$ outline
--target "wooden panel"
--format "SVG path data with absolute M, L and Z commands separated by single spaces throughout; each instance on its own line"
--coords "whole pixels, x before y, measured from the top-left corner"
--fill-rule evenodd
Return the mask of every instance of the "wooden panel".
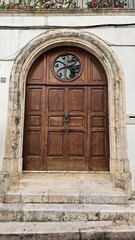
M 48 151 L 47 155 L 50 156 L 58 157 L 59 156 L 63 156 L 63 146 L 64 136 L 63 132 L 59 132 L 61 131 L 57 132 L 48 132 L 48 141 L 47 143 L 48 147 Z
M 84 121 L 85 123 L 84 117 L 70 117 L 70 119 L 69 126 L 72 127 L 76 128 L 77 127 L 83 127 L 84 125 Z
M 49 101 L 48 99 L 49 103 L 49 111 L 64 111 L 64 89 L 50 89 L 49 92 Z
M 92 151 L 91 149 L 92 156 L 98 156 L 102 157 L 100 156 L 105 156 L 105 137 L 104 132 L 99 131 L 95 131 L 91 133 L 91 147 Z
M 86 161 L 82 161 L 82 160 L 81 156 L 79 160 L 79 158 L 75 159 L 76 158 L 72 159 L 69 158 L 69 161 L 65 160 L 63 157 L 59 157 L 59 159 L 57 158 L 56 160 L 54 157 L 53 161 L 51 158 L 49 162 L 47 162 L 46 167 L 47 165 L 47 170 L 50 171 L 67 171 L 65 170 L 70 171 L 86 171 L 86 169 L 88 169 L 87 163 Z
M 30 156 L 40 156 L 41 154 L 41 133 L 38 131 L 28 131 L 27 135 L 28 134 L 27 150 L 27 155 Z
M 101 71 L 100 70 L 97 64 L 94 63 L 94 61 L 91 61 L 91 77 L 93 81 L 101 81 L 102 79 Z
M 85 93 L 83 89 L 69 89 L 69 112 L 76 111 L 84 111 L 84 102 L 85 104 L 84 98 L 85 100 L 85 95 L 84 95 Z
M 42 56 L 38 58 L 33 65 L 30 71 L 28 76 L 27 83 L 32 84 L 42 84 L 43 82 L 44 66 L 44 60 L 43 56 Z
M 92 83 L 98 85 L 104 84 L 107 84 L 107 80 L 105 72 L 101 65 L 98 61 L 98 60 L 93 57 L 95 56 L 91 56 L 89 57 L 88 58 L 88 68 L 87 68 L 90 73 L 90 81 L 92 85 Z
M 106 157 L 92 157 L 91 160 L 91 169 L 94 171 L 109 171 L 109 160 L 108 156 Z
M 48 97 L 48 106 L 50 106 L 46 112 L 46 120 L 48 117 L 47 137 L 48 135 L 47 148 L 47 152 L 46 163 L 47 169 L 52 170 L 56 169 L 58 170 L 62 169 L 63 170 L 83 170 L 88 169 L 88 165 L 85 158 L 86 154 L 86 135 L 85 130 L 86 132 L 86 127 L 85 114 L 84 110 L 85 108 L 86 100 L 85 88 L 77 88 L 73 87 L 73 88 L 67 86 L 63 89 L 62 87 L 51 87 L 47 87 Z M 67 113 L 70 113 L 69 117 L 69 121 L 64 121 L 64 115 L 65 109 Z M 64 106 L 62 112 L 61 101 L 58 99 L 63 99 Z M 54 94 L 56 99 L 52 105 L 52 97 L 54 101 Z M 79 127 L 80 131 L 77 131 Z
M 85 136 L 84 132 L 69 132 L 69 139 L 68 143 L 69 149 L 69 154 L 70 158 L 72 156 L 80 157 L 78 156 L 84 156 L 85 151 L 84 150 L 85 140 Z
M 29 88 L 29 100 L 28 105 L 29 103 L 29 107 L 28 111 L 41 111 L 41 106 L 42 108 L 41 101 L 41 93 L 42 89 L 40 88 L 35 88 L 37 89 L 31 88 Z
M 108 171 L 109 169 L 109 149 L 108 124 L 107 126 L 108 118 L 108 114 L 107 93 L 107 87 L 105 86 L 91 86 L 89 90 L 89 94 L 90 110 L 89 114 L 90 118 L 89 117 L 90 121 L 88 122 L 90 130 L 89 141 L 90 147 L 89 151 L 89 155 L 91 159 L 90 166 L 91 170 L 96 171 Z
M 58 117 L 60 116 L 56 117 L 58 116 L 52 116 L 54 117 L 49 117 L 49 126 L 52 127 L 62 127 L 63 125 L 63 117 Z
M 105 117 L 103 116 L 104 117 L 100 116 L 95 116 L 91 117 L 91 127 L 105 127 Z
M 42 123 L 41 116 L 29 116 L 28 119 L 28 125 L 30 126 L 34 126 L 32 127 L 37 126 L 35 127 L 40 126 L 41 126 Z
M 93 88 L 91 91 L 91 112 L 104 112 L 105 110 L 105 101 L 104 92 L 104 88 L 99 89 L 101 88 Z
M 42 126 L 43 124 L 43 104 L 42 106 L 44 88 L 41 86 L 42 87 L 36 86 L 27 86 L 26 93 L 27 93 L 26 98 L 25 120 L 24 144 L 23 151 L 24 161 L 23 165 L 24 170 L 43 170 L 43 148 L 42 150 L 43 138 Z

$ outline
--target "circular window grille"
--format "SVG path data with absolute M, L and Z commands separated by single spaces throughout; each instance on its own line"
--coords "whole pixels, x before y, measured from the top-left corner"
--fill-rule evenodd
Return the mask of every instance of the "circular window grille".
M 74 79 L 75 78 L 80 74 L 81 68 L 81 64 L 79 58 L 75 55 L 67 53 L 63 53 L 65 54 L 60 55 L 54 60 L 53 69 L 56 76 L 57 77 L 61 80 L 65 81 L 69 81 Z

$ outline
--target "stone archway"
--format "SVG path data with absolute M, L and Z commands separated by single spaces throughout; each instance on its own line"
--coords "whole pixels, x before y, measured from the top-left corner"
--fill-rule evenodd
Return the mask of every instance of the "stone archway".
M 35 38 L 21 50 L 16 59 L 13 66 L 10 79 L 9 96 L 9 101 L 7 130 L 6 148 L 3 169 L 4 177 L 7 182 L 7 189 L 16 189 L 22 172 L 22 154 L 23 132 L 24 116 L 25 94 L 25 85 L 28 72 L 32 64 L 39 55 L 47 50 L 57 46 L 70 45 L 79 47 L 85 49 L 96 57 L 98 58 L 106 72 L 108 81 L 109 123 L 110 149 L 110 172 L 114 187 L 120 187 L 124 189 L 129 198 L 131 193 L 130 181 L 129 163 L 127 157 L 126 148 L 126 135 L 125 112 L 125 102 L 124 79 L 123 71 L 115 54 L 112 50 L 103 40 L 88 32 L 81 30 L 71 30 L 63 29 L 61 30 L 52 30 L 42 34 Z

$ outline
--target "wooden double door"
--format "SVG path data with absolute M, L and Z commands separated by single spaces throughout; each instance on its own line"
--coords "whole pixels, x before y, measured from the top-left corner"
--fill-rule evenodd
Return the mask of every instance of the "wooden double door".
M 109 147 L 108 124 L 108 92 L 106 75 L 102 66 L 91 54 L 86 51 L 79 48 L 63 47 L 53 49 L 41 55 L 32 66 L 29 72 L 27 80 L 26 89 L 25 119 L 24 128 L 23 161 L 23 170 L 35 170 L 39 171 L 48 170 L 57 171 L 55 170 L 66 171 L 109 171 Z

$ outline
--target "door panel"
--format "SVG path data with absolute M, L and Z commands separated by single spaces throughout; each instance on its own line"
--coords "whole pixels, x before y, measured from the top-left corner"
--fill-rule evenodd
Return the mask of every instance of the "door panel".
M 65 90 L 63 89 L 58 89 L 58 88 L 56 89 L 52 88 L 54 89 L 49 89 L 48 98 L 49 98 L 48 105 L 50 113 L 52 111 L 64 111 L 64 94 Z
M 64 150 L 63 148 L 64 144 L 64 133 L 59 131 L 58 132 L 56 131 L 52 132 L 54 131 L 49 131 L 47 135 L 47 139 L 48 137 L 47 142 L 48 150 L 47 155 L 48 157 L 52 156 L 50 157 L 56 157 L 56 158 L 60 156 L 63 156 Z
M 104 93 L 105 95 L 104 90 L 104 88 L 95 88 L 91 89 L 91 97 L 90 101 L 91 105 L 91 112 L 105 112 L 105 101 L 104 103 L 105 98 Z
M 44 88 L 40 86 L 27 86 L 26 93 L 26 104 L 25 121 L 24 140 L 24 144 L 23 153 L 25 161 L 24 162 L 24 169 L 31 170 L 43 170 L 43 153 L 42 144 L 43 136 L 42 132 L 43 118 L 43 103 Z
M 29 131 L 28 134 L 28 143 L 27 141 L 28 149 L 28 153 L 27 151 L 28 156 L 38 156 L 40 155 L 41 147 L 41 136 L 40 131 Z
M 85 119 L 84 115 L 83 117 L 75 116 L 71 116 L 70 118 L 69 127 L 75 127 L 73 128 L 78 127 L 76 128 L 80 127 L 83 127 L 84 125 Z
M 84 149 L 85 143 L 85 132 L 77 131 L 75 132 L 69 131 L 68 142 L 69 153 L 69 157 L 74 157 L 72 156 L 79 157 L 85 157 L 85 147 Z
M 91 119 L 91 127 L 105 127 L 105 117 L 103 116 L 92 116 Z
M 92 157 L 98 156 L 100 157 L 105 155 L 105 140 L 104 131 L 93 131 L 91 134 L 91 153 Z
M 90 148 L 91 168 L 93 170 L 109 170 L 109 161 L 108 154 L 109 150 L 108 131 L 108 117 L 107 115 L 108 111 L 107 98 L 107 86 L 95 86 L 89 88 L 89 104 L 90 108 L 89 112 L 90 118 L 90 141 L 89 141 L 91 149 Z
M 108 115 L 108 89 L 106 75 L 102 66 L 96 58 L 86 51 L 75 47 L 62 47 L 50 50 L 39 57 L 32 66 L 29 72 L 27 80 L 26 91 L 25 121 L 24 130 L 23 159 L 24 157 L 23 168 L 25 170 L 50 170 L 54 171 L 58 170 L 62 171 L 66 171 L 70 170 L 75 171 L 109 171 L 109 138 Z M 59 55 L 64 53 L 76 55 L 79 60 L 81 65 L 80 72 L 77 77 L 72 80 L 59 79 L 53 71 L 54 61 Z
M 41 106 L 42 108 L 41 101 L 42 89 L 40 88 L 32 88 L 30 89 L 29 90 L 29 95 L 30 99 L 29 104 L 29 109 L 27 110 L 37 112 L 41 111 Z
M 83 89 L 75 89 L 77 88 L 73 89 L 74 88 L 70 89 L 69 90 L 69 111 L 72 112 L 84 112 L 85 96 L 85 90 Z
M 61 116 L 62 117 L 57 116 L 59 117 L 55 116 L 50 116 L 49 119 L 49 127 L 62 127 L 63 125 L 63 117 Z
M 64 164 L 67 171 L 67 165 L 65 165 L 66 160 L 68 163 L 68 170 L 80 169 L 82 163 L 82 169 L 86 171 L 86 166 L 88 166 L 87 162 L 85 146 L 86 142 L 86 121 L 85 121 L 87 113 L 85 110 L 87 90 L 85 87 L 78 88 L 65 86 L 65 88 L 61 87 L 46 87 L 47 94 L 48 98 L 48 102 L 47 103 L 49 107 L 46 110 L 46 123 L 48 123 L 47 128 L 47 139 L 46 146 L 47 144 L 46 155 L 45 159 L 47 170 L 52 169 L 52 164 L 54 167 L 54 161 L 56 164 L 58 169 L 62 167 L 64 171 Z M 64 119 L 65 114 L 68 114 L 68 119 Z

